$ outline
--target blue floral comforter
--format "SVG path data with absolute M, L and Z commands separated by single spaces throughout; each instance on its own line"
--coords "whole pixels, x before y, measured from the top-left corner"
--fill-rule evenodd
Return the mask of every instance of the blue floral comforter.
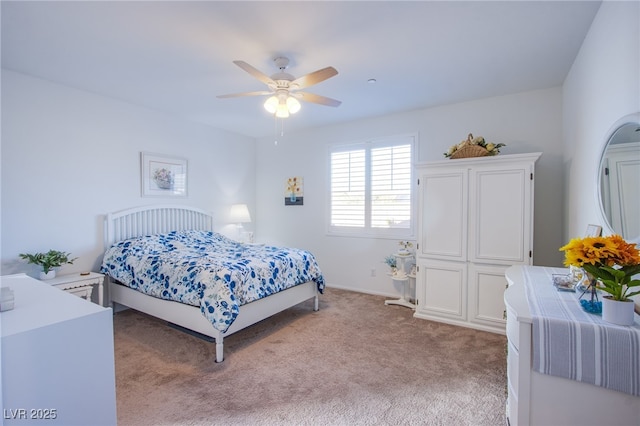
M 309 251 L 263 245 L 249 245 L 236 242 L 218 233 L 191 230 L 134 238 L 116 243 L 106 251 L 101 268 L 102 272 L 123 284 L 149 295 L 201 307 L 201 311 L 217 330 L 225 332 L 238 315 L 240 306 L 305 282 L 314 281 L 321 293 L 324 289 L 324 278 L 314 257 Z

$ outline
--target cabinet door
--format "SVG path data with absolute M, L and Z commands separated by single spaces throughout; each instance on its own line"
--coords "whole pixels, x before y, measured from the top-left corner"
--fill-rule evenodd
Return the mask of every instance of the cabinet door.
M 468 178 L 468 173 L 466 169 L 448 169 L 446 170 L 424 171 L 420 176 L 420 201 L 419 234 L 419 255 L 437 259 L 461 261 L 467 261 L 467 212 L 468 200 L 467 196 Z
M 640 236 L 640 203 L 638 195 L 640 191 L 640 142 L 631 144 L 612 145 L 607 148 L 606 167 L 609 173 L 602 177 L 604 186 L 603 191 L 603 204 L 611 208 L 606 210 L 613 229 L 628 237 Z
M 531 199 L 532 193 L 531 164 L 516 164 L 499 167 L 476 167 L 470 171 L 469 198 L 469 261 L 474 262 L 510 265 L 515 264 L 530 264 L 532 203 Z
M 499 330 L 504 330 L 506 322 L 504 317 L 505 313 L 504 292 L 508 286 L 505 276 L 506 266 L 493 266 L 469 264 L 469 297 L 468 301 L 469 307 L 469 320 L 475 323 L 493 327 Z
M 467 288 L 466 284 L 467 274 L 467 267 L 465 263 L 427 260 L 418 259 L 417 293 L 418 305 L 416 309 L 418 314 L 461 320 L 466 320 L 466 308 Z

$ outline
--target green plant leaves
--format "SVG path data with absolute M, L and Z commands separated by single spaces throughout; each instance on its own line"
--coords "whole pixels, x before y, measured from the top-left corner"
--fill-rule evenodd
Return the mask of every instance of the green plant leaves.
M 44 273 L 48 273 L 53 268 L 62 266 L 64 264 L 71 264 L 78 258 L 69 259 L 70 253 L 54 250 L 50 250 L 46 253 L 24 254 L 18 254 L 21 258 L 26 260 L 30 263 L 42 266 Z
M 586 272 L 599 280 L 598 288 L 603 291 L 612 295 L 614 300 L 623 301 L 635 295 L 640 294 L 640 291 L 632 292 L 630 288 L 640 286 L 640 280 L 632 280 L 632 277 L 640 272 L 640 265 L 630 265 L 618 268 L 606 266 L 598 266 L 584 263 L 583 267 Z

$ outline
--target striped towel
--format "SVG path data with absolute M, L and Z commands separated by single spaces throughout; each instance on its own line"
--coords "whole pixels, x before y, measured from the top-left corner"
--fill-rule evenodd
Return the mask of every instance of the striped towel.
M 522 268 L 527 298 L 533 321 L 533 369 L 538 372 L 584 382 L 633 395 L 640 396 L 640 318 L 635 314 L 635 324 L 629 327 L 619 326 L 604 322 L 600 316 L 584 312 L 579 302 L 580 292 L 574 293 L 557 291 L 552 282 L 552 274 L 568 273 L 567 269 L 540 267 Z

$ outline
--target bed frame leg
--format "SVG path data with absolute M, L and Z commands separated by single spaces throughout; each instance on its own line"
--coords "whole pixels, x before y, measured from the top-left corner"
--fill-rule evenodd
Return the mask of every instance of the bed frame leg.
M 319 309 L 319 296 L 316 294 L 314 298 L 314 311 L 318 311 Z
M 224 358 L 223 348 L 224 346 L 222 337 L 218 338 L 216 338 L 216 363 L 220 363 L 223 362 Z

